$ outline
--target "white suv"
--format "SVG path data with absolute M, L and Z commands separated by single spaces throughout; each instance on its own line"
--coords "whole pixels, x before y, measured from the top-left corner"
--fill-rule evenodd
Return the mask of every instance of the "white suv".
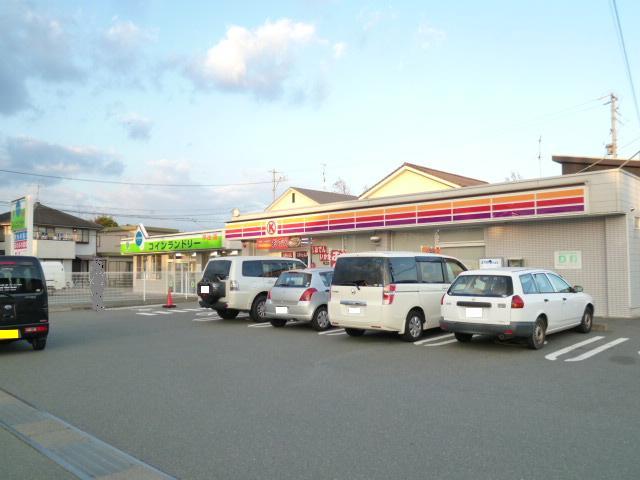
M 398 332 L 405 341 L 414 341 L 419 339 L 425 329 L 438 327 L 441 318 L 440 309 L 440 299 L 451 283 L 466 267 L 457 259 L 441 255 L 410 252 L 366 252 L 338 256 L 332 281 L 329 305 L 329 319 L 332 325 L 343 327 L 350 336 L 360 336 L 367 330 L 381 330 Z
M 197 290 L 200 299 L 200 305 L 214 309 L 223 319 L 233 319 L 242 311 L 249 312 L 252 319 L 257 322 L 265 320 L 265 305 L 268 292 L 274 285 L 280 274 L 284 271 L 295 269 L 304 269 L 305 265 L 301 260 L 271 257 L 230 256 L 210 260 L 205 268 L 202 280 L 198 283 Z
M 538 269 L 512 268 L 499 269 L 466 271 L 460 275 L 442 298 L 442 315 L 441 328 L 455 333 L 455 337 L 461 342 L 469 342 L 474 334 L 485 334 L 497 336 L 502 339 L 516 337 L 526 338 L 529 348 L 538 349 L 543 346 L 546 334 L 574 328 L 583 333 L 588 333 L 592 328 L 594 305 L 592 297 L 582 292 L 582 287 L 572 286 L 559 275 L 551 271 Z

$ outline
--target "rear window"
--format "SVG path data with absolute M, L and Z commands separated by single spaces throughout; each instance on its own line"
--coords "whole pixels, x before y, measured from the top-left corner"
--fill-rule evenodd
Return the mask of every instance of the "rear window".
M 382 257 L 342 257 L 337 259 L 336 265 L 334 271 L 332 285 L 343 286 L 349 285 L 366 286 L 373 286 L 377 287 L 384 286 L 385 280 L 386 258 Z
M 204 272 L 203 277 L 210 280 L 215 280 L 217 276 L 218 279 L 223 280 L 228 278 L 229 273 L 231 265 L 231 261 L 227 260 L 215 260 L 209 262 L 206 267 Z
M 304 264 L 300 261 L 296 260 L 249 260 L 242 263 L 242 276 L 247 277 L 258 277 L 277 278 L 284 272 L 288 270 L 305 268 Z
M 277 287 L 285 287 L 300 288 L 308 288 L 311 283 L 312 275 L 308 273 L 298 272 L 286 272 L 281 274 L 277 281 L 275 285 Z
M 495 275 L 462 275 L 457 278 L 451 286 L 449 290 L 449 295 L 458 296 L 495 297 L 504 297 L 513 295 L 513 286 L 511 276 Z
M 30 261 L 23 261 L 19 260 L 13 261 L 8 261 L 0 260 L 0 293 L 13 294 L 26 294 L 39 293 L 44 291 L 44 280 L 39 267 Z

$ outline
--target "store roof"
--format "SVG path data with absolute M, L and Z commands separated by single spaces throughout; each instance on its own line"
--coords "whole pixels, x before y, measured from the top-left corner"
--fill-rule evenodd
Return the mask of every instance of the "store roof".
M 360 195 L 359 199 L 366 199 L 371 197 L 383 187 L 391 184 L 399 178 L 403 172 L 412 172 L 434 181 L 438 184 L 442 185 L 442 188 L 459 188 L 472 186 L 485 185 L 487 182 L 423 166 L 407 162 L 405 162 Z
M 640 161 L 616 158 L 602 157 L 583 157 L 555 155 L 551 157 L 553 161 L 562 165 L 562 171 L 563 175 L 593 171 L 598 171 L 621 168 L 640 177 Z
M 101 230 L 102 226 L 93 222 L 71 215 L 62 211 L 51 208 L 36 202 L 34 205 L 34 226 L 41 226 L 63 227 L 74 228 L 81 228 L 93 230 Z M 10 211 L 0 214 L 0 224 L 9 224 L 11 215 Z
M 356 199 L 357 196 L 333 192 L 303 188 L 295 187 L 290 188 L 301 193 L 315 201 L 320 204 L 330 203 Z

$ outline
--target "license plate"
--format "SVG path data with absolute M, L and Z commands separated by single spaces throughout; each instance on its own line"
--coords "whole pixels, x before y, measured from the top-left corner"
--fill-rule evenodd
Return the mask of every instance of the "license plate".
M 199 288 L 201 288 L 200 291 L 201 293 L 208 294 L 210 291 L 210 289 L 208 285 L 204 285 Z
M 288 307 L 283 307 L 277 306 L 275 307 L 276 313 L 277 314 L 287 314 L 288 312 Z
M 482 318 L 482 308 L 466 308 L 466 317 L 469 318 Z
M 0 330 L 0 340 L 9 339 L 19 339 L 20 337 L 20 331 L 18 330 Z
M 361 309 L 358 307 L 349 307 L 348 309 L 348 313 L 351 314 L 359 314 L 361 313 Z

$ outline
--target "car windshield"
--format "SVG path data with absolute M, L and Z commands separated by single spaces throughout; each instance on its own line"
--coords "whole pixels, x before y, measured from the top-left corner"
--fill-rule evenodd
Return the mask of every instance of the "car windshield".
M 312 275 L 308 273 L 300 272 L 283 272 L 279 277 L 274 287 L 293 288 L 308 288 L 311 283 Z
M 448 291 L 449 295 L 456 296 L 496 297 L 504 297 L 513 295 L 513 286 L 511 277 L 503 275 L 460 275 L 454 282 Z
M 0 293 L 11 294 L 38 293 L 44 291 L 43 278 L 40 270 L 33 262 L 17 260 L 15 261 L 0 261 Z
M 373 286 L 377 287 L 384 286 L 385 272 L 387 263 L 385 258 L 381 257 L 345 257 L 338 258 L 334 272 L 332 283 L 334 285 L 348 285 L 361 287 L 365 286 Z
M 218 279 L 223 280 L 227 279 L 230 271 L 231 261 L 227 260 L 213 260 L 208 263 L 205 270 L 203 276 L 205 279 L 214 280 Z

